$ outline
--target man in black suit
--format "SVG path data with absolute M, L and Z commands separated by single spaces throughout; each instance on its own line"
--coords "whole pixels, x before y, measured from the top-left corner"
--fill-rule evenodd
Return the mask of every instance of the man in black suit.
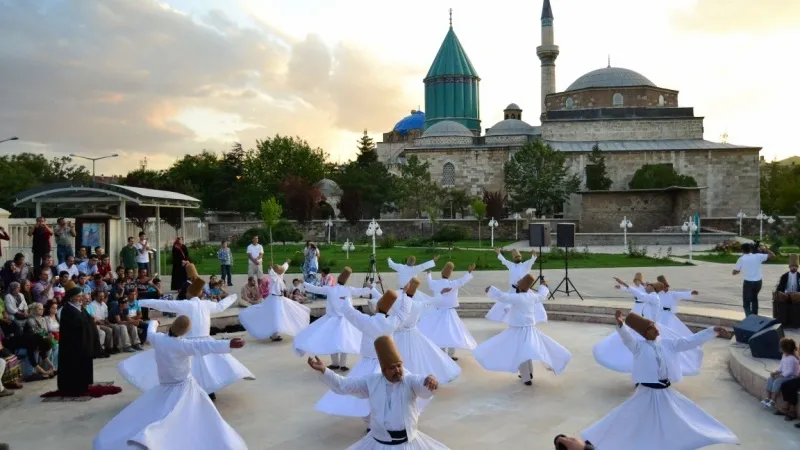
M 65 285 L 65 302 L 61 312 L 60 327 L 58 379 L 57 378 L 58 390 L 65 396 L 79 396 L 85 394 L 93 382 L 93 359 L 96 349 L 96 329 L 92 319 L 82 308 L 83 296 L 82 291 L 72 280 Z
M 789 257 L 789 271 L 783 274 L 780 278 L 776 291 L 787 294 L 800 292 L 800 275 L 798 275 L 798 254 L 791 254 Z

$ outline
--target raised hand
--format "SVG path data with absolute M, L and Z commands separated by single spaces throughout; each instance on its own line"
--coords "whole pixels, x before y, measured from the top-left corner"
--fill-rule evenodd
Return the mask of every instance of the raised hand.
M 439 257 L 439 255 L 435 255 L 433 258 L 433 261 L 436 262 L 438 261 Z
M 535 256 L 533 257 L 537 256 L 537 251 L 535 249 L 531 249 L 531 252 L 532 256 Z
M 424 386 L 430 391 L 433 392 L 437 390 L 438 388 L 438 382 L 434 376 L 433 375 L 429 375 L 425 378 L 424 382 Z
M 619 285 L 615 285 L 615 289 L 618 290 L 622 289 L 621 288 L 621 286 Z
M 498 255 L 501 253 L 501 249 L 499 248 L 494 248 L 494 252 Z
M 313 369 L 321 373 L 324 373 L 326 369 L 326 366 L 324 362 L 319 359 L 320 358 L 316 356 L 312 357 L 309 357 L 307 361 L 308 365 Z
M 620 279 L 616 277 L 612 278 L 620 285 L 627 286 L 627 284 L 623 281 Z
M 720 326 L 716 326 L 715 325 L 714 330 L 717 334 L 717 336 L 725 339 L 729 339 L 733 336 L 732 335 L 726 328 Z
M 615 318 L 618 325 L 620 326 L 624 324 L 624 320 L 623 313 L 621 310 L 617 310 L 615 314 Z
M 485 289 L 485 293 L 488 293 L 491 287 L 486 287 Z
M 477 266 L 473 263 L 467 268 L 468 273 L 472 273 L 476 267 Z
M 699 292 L 697 290 L 693 290 L 692 292 L 691 290 L 691 295 L 695 296 L 699 295 Z
M 235 338 L 230 341 L 230 348 L 235 349 L 239 349 L 244 347 L 245 346 L 245 342 L 243 339 L 239 338 Z

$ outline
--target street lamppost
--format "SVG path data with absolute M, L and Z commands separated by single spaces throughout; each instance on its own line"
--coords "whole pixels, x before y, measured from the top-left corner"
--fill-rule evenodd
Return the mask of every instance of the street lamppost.
M 759 240 L 763 239 L 763 220 L 767 220 L 768 224 L 772 225 L 775 221 L 774 218 L 763 213 L 763 209 L 756 218 L 757 219 L 759 220 L 760 224 Z
M 489 228 L 490 226 L 491 234 L 491 245 L 490 243 L 491 248 L 494 248 L 494 228 L 498 226 L 498 222 L 492 217 L 488 223 Z
M 75 154 L 70 154 L 69 157 L 79 158 L 91 161 L 92 163 L 92 180 L 94 183 L 95 177 L 95 165 L 96 161 L 97 161 L 109 158 L 114 158 L 119 156 L 118 154 L 114 154 L 100 157 L 88 157 Z
M 683 224 L 681 228 L 683 232 L 688 232 L 689 244 L 689 260 L 692 261 L 693 259 L 692 243 L 693 239 L 692 238 L 692 234 L 697 230 L 697 226 L 694 222 L 690 216 L 689 220 Z
M 199 235 L 199 239 L 198 239 L 201 243 L 204 241 L 203 238 L 203 230 L 206 226 L 201 220 L 197 225 Z
M 12 136 L 12 137 L 0 140 L 0 144 L 1 143 L 9 141 L 18 140 L 19 138 L 15 136 Z
M 622 227 L 623 232 L 624 244 L 624 248 L 623 253 L 627 252 L 628 247 L 627 238 L 627 230 L 632 227 L 632 221 L 628 220 L 626 216 L 624 216 L 623 219 L 619 225 L 621 229 Z
M 373 218 L 370 223 L 366 232 L 367 236 L 372 237 L 372 251 L 373 249 L 372 255 L 376 255 L 376 238 L 382 235 L 383 233 L 378 223 Z
M 352 242 L 348 239 L 347 239 L 343 245 L 342 250 L 346 252 L 346 257 L 349 261 L 349 252 L 355 250 L 355 248 Z
M 522 216 L 518 213 L 514 213 L 513 217 L 515 221 L 515 240 L 518 240 L 518 221 L 521 217 Z
M 739 235 L 741 238 L 742 234 L 742 224 L 743 220 L 746 216 L 746 214 L 740 209 L 736 216 L 738 220 L 739 231 Z
M 331 242 L 331 231 L 333 224 L 333 223 L 330 217 L 329 218 L 325 223 L 325 225 L 327 229 L 327 239 L 329 246 Z

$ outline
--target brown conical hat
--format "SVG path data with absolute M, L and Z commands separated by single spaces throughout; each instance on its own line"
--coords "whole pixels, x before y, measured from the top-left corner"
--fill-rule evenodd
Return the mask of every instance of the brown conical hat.
M 346 284 L 349 278 L 352 273 L 352 269 L 350 267 L 346 266 L 339 275 L 337 281 L 338 283 L 342 285 Z
M 77 285 L 74 281 L 70 280 L 64 285 L 65 297 L 68 301 L 74 296 L 82 293 L 82 291 Z
M 192 280 L 191 284 L 188 288 L 186 293 L 186 297 L 190 299 L 196 297 L 200 297 L 202 294 L 206 283 L 203 279 L 198 277 Z
M 657 281 L 658 282 L 650 283 L 652 286 L 655 292 L 658 293 L 663 292 L 665 288 L 665 286 L 663 282 Z
M 521 254 L 518 249 L 514 248 L 511 252 L 512 258 L 517 259 L 515 258 L 519 257 L 521 258 Z
M 170 331 L 173 336 L 178 337 L 182 336 L 188 332 L 191 327 L 191 321 L 189 317 L 185 315 L 179 315 L 174 321 L 170 327 Z
M 654 322 L 639 315 L 632 312 L 627 315 L 625 319 L 625 324 L 639 334 L 645 337 L 647 331 L 650 327 L 654 325 Z
M 285 271 L 283 265 L 272 264 L 271 269 L 278 275 L 283 275 Z
M 413 297 L 421 283 L 421 281 L 416 277 L 412 277 L 409 281 L 408 283 L 405 291 L 407 296 L 412 297 Z
M 638 282 L 643 284 L 643 274 L 640 272 L 636 272 L 633 279 L 634 282 L 638 281 Z
M 664 285 L 664 287 L 669 287 L 669 282 L 668 284 L 667 280 L 664 275 L 659 275 L 656 280 Z
M 398 298 L 398 294 L 393 290 L 387 290 L 379 300 L 376 304 L 376 311 L 379 313 L 387 314 L 395 302 Z
M 384 335 L 377 338 L 374 342 L 374 346 L 379 363 L 382 369 L 398 363 L 402 363 L 402 358 L 391 336 Z
M 414 266 L 416 262 L 416 260 L 415 256 L 412 255 L 407 258 L 407 263 L 405 263 L 409 266 Z
M 534 283 L 536 279 L 529 272 L 517 282 L 517 288 L 519 292 L 527 292 L 531 287 Z
M 189 263 L 184 266 L 187 275 L 187 279 L 190 281 L 200 277 L 199 276 L 199 275 L 196 268 L 194 264 Z
M 789 261 L 788 265 L 791 266 L 798 266 L 799 259 L 800 259 L 798 254 L 790 254 L 789 257 Z
M 446 279 L 450 277 L 452 275 L 454 268 L 454 264 L 451 262 L 447 262 L 444 266 L 441 272 L 441 276 Z

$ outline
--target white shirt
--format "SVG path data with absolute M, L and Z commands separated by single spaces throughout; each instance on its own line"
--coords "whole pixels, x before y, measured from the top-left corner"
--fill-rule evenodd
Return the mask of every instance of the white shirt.
M 444 279 L 434 280 L 430 274 L 428 274 L 428 283 L 430 288 L 433 292 L 433 296 L 436 300 L 435 308 L 442 309 L 455 308 L 459 306 L 458 297 L 458 289 L 462 287 L 473 278 L 472 273 L 468 273 L 456 280 Z M 443 294 L 440 292 L 449 287 L 451 290 Z
M 535 255 L 526 261 L 516 263 L 509 261 L 500 253 L 498 255 L 498 259 L 509 271 L 509 285 L 512 290 L 519 280 L 529 273 L 536 259 Z M 514 291 L 510 291 L 509 293 L 514 293 Z
M 535 316 L 535 307 L 536 303 L 542 303 L 547 297 L 550 291 L 545 285 L 541 285 L 538 292 L 530 291 L 510 294 L 492 286 L 487 293 L 488 297 L 500 302 L 512 305 L 508 314 L 507 324 L 511 327 L 526 327 L 535 325 L 536 321 Z
M 258 244 L 249 244 L 246 250 L 247 254 L 254 259 L 259 263 L 261 262 L 261 256 L 264 254 L 262 245 Z
M 344 303 L 342 311 L 345 318 L 362 332 L 362 336 L 360 353 L 363 358 L 377 358 L 374 346 L 374 341 L 379 337 L 383 335 L 390 335 L 405 322 L 410 311 L 411 301 L 404 294 L 396 300 L 395 305 L 399 302 L 402 304 L 397 309 L 397 313 L 389 316 L 379 313 L 371 316 L 363 313 L 357 310 L 348 302 L 342 301 Z M 373 295 L 381 296 L 376 291 Z M 392 311 L 395 310 L 393 304 Z
M 218 302 L 206 300 L 201 300 L 196 297 L 189 300 L 139 300 L 138 302 L 140 307 L 148 307 L 163 312 L 168 312 L 188 316 L 191 321 L 191 327 L 185 336 L 186 338 L 197 337 L 203 337 L 210 336 L 210 320 L 212 314 L 222 312 L 237 301 L 237 295 L 233 294 Z
M 192 371 L 192 357 L 216 353 L 222 354 L 230 352 L 230 344 L 228 340 L 217 340 L 207 339 L 187 340 L 180 338 L 171 337 L 163 333 L 157 332 L 158 322 L 153 320 L 148 323 L 147 339 L 151 344 L 155 352 L 155 356 L 159 381 L 162 385 L 178 384 L 190 380 Z
M 743 273 L 743 277 L 745 281 L 762 281 L 762 271 L 761 264 L 768 260 L 768 254 L 759 253 L 755 254 L 745 254 L 739 257 L 734 269 Z
M 140 242 L 135 243 L 135 247 L 137 250 L 137 263 L 149 263 L 149 254 L 147 250 L 148 245 L 144 245 Z
M 108 320 L 108 308 L 107 304 L 96 301 L 91 302 L 93 314 L 94 318 L 98 320 Z
M 75 264 L 71 265 L 73 266 L 68 266 L 65 261 L 64 263 L 59 264 L 56 268 L 56 269 L 59 274 L 63 271 L 65 271 L 69 273 L 70 278 L 77 277 L 79 274 L 79 270 L 78 266 Z
M 306 292 L 319 295 L 325 295 L 327 299 L 326 304 L 326 315 L 334 317 L 339 317 L 343 315 L 342 311 L 345 302 L 352 304 L 352 296 L 356 297 L 368 295 L 372 293 L 372 289 L 368 287 L 366 288 L 356 288 L 338 284 L 334 286 L 316 286 L 305 282 L 300 288 L 305 288 Z
M 398 288 L 400 289 L 404 288 L 413 277 L 424 271 L 435 267 L 435 261 L 431 260 L 421 265 L 409 266 L 405 264 L 397 264 L 390 258 L 388 258 L 388 264 L 390 268 L 398 273 Z

